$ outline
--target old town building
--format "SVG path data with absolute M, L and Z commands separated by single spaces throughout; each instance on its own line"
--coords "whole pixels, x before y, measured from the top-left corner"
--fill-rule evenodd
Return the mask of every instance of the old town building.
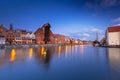
M 0 25 L 0 37 L 5 37 L 7 29 L 2 25 Z
M 15 44 L 22 44 L 22 39 L 21 34 L 21 30 L 15 30 Z
M 45 40 L 47 40 L 47 44 L 56 44 L 54 43 L 58 44 L 61 44 L 70 43 L 70 41 L 71 39 L 64 36 L 65 35 L 57 34 L 53 34 L 51 30 L 50 29 L 51 25 L 48 23 L 44 24 L 41 28 L 39 28 L 34 32 L 36 33 L 26 31 L 26 30 L 17 29 L 13 29 L 12 23 L 11 25 L 10 23 L 10 28 L 8 30 L 2 25 L 0 25 L 0 44 L 14 44 L 18 45 L 31 44 L 45 44 Z
M 35 32 L 36 43 L 39 44 L 44 44 L 44 40 L 45 30 L 44 28 L 48 26 L 51 26 L 49 25 L 51 24 L 47 23 L 45 24 L 40 28 L 38 28 Z M 53 39 L 54 41 L 54 36 L 51 30 L 49 31 L 49 35 L 50 41 L 47 43 L 52 43 Z
M 110 45 L 120 45 L 120 26 L 111 26 L 113 27 L 108 27 L 107 30 L 106 34 L 107 40 L 107 44 Z
M 5 38 L 6 32 L 6 28 L 2 25 L 0 25 L 0 44 L 5 44 L 6 39 Z
M 55 41 L 54 39 L 55 43 L 61 44 L 65 44 L 65 36 L 63 35 L 58 34 L 54 34 L 55 39 L 54 37 Z
M 6 33 L 6 44 L 15 44 L 15 32 L 14 32 L 12 24 L 10 24 L 10 28 L 9 29 Z
M 26 37 L 25 35 L 26 40 L 26 44 L 35 44 L 35 37 L 34 33 L 30 32 L 27 32 Z
M 25 30 L 21 30 L 21 32 L 22 44 L 26 44 L 26 39 L 27 31 Z

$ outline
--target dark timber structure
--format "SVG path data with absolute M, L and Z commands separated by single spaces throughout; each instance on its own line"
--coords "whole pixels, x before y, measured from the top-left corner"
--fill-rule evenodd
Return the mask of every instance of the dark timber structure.
M 50 41 L 50 27 L 51 27 L 49 23 L 48 23 L 44 25 L 44 40 L 45 44 L 48 44 L 46 43 Z

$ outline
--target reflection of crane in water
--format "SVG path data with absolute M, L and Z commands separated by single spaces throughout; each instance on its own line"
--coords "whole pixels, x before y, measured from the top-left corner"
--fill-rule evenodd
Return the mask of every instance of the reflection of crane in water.
M 45 68 L 49 68 L 50 63 L 53 53 L 50 51 L 52 51 L 51 48 L 47 47 L 42 46 L 44 47 L 40 48 L 35 48 L 39 50 L 35 50 L 37 51 L 35 55 L 38 62 L 40 62 L 40 65 L 42 63 Z

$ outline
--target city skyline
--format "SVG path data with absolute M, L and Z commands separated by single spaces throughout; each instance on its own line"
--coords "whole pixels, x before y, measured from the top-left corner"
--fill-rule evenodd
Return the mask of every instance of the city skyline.
M 27 30 L 34 32 L 40 27 L 44 24 L 48 22 L 51 24 L 51 29 L 53 33 L 58 34 L 63 34 L 63 35 L 72 37 L 77 39 L 86 40 L 94 40 L 96 37 L 96 31 L 100 32 L 99 33 L 99 38 L 101 38 L 104 36 L 105 30 L 106 30 L 108 26 L 119 25 L 120 23 L 120 18 L 119 13 L 120 13 L 119 9 L 120 5 L 120 1 L 118 0 L 39 0 L 26 0 L 22 1 L 18 0 L 1 0 L 0 5 L 1 14 L 0 17 L 0 24 L 6 25 L 4 26 L 8 28 L 9 28 L 9 24 L 13 24 L 14 28 L 26 29 Z

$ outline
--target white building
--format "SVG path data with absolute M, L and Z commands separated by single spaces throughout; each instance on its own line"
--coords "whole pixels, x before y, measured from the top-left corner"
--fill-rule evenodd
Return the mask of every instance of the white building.
M 0 44 L 5 44 L 5 38 L 4 37 L 0 37 Z
M 34 42 L 35 38 L 35 34 L 31 32 L 28 32 L 25 37 L 26 39 L 26 44 L 32 44 L 36 42 Z
M 108 27 L 107 30 L 107 35 L 106 33 L 107 40 L 107 44 L 110 45 L 120 45 L 120 26 L 115 26 L 111 27 Z

